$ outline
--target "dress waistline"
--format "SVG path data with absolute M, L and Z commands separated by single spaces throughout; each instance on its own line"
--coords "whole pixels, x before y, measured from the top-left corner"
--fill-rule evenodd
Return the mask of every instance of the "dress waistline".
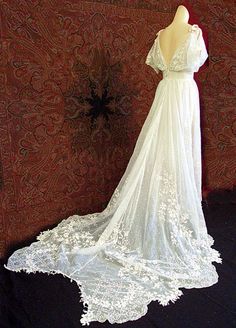
M 194 72 L 190 72 L 174 71 L 164 70 L 163 72 L 162 70 L 163 78 L 164 79 L 194 79 Z

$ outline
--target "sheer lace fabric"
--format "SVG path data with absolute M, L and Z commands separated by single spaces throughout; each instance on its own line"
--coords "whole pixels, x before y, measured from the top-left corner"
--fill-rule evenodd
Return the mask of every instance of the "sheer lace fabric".
M 193 26 L 189 28 L 189 33 L 187 37 L 180 45 L 176 50 L 173 56 L 169 65 L 166 64 L 164 57 L 161 50 L 159 39 L 160 34 L 162 30 L 159 31 L 155 40 L 146 58 L 146 64 L 151 66 L 156 72 L 169 70 L 178 71 L 185 71 L 198 72 L 199 68 L 203 65 L 206 60 L 208 55 L 203 37 L 201 27 L 200 29 L 196 23 Z
M 152 105 L 139 135 L 132 155 L 125 171 L 106 208 L 102 212 L 83 215 L 75 214 L 62 221 L 53 229 L 41 232 L 37 237 L 37 241 L 26 247 L 17 250 L 9 257 L 6 268 L 13 271 L 40 272 L 51 274 L 59 273 L 77 282 L 81 290 L 81 300 L 86 308 L 81 318 L 82 325 L 88 325 L 93 321 L 119 323 L 138 319 L 147 313 L 147 304 L 156 299 L 163 307 L 176 300 L 184 293 L 179 288 L 197 288 L 208 287 L 218 282 L 218 275 L 212 262 L 222 263 L 220 253 L 212 247 L 214 240 L 208 233 L 201 205 L 201 151 L 199 93 L 193 75 L 206 60 L 207 54 L 201 30 L 197 25 L 192 25 L 188 39 L 178 48 L 168 68 L 164 61 L 156 38 L 145 60 L 156 72 L 163 71 L 163 78 L 158 85 Z

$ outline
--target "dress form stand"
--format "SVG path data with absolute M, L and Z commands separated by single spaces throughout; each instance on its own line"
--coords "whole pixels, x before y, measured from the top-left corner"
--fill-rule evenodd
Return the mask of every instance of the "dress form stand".
M 186 7 L 182 5 L 178 6 L 178 7 L 172 22 L 165 29 L 161 30 L 160 45 L 162 52 L 163 55 L 168 66 L 174 53 L 181 41 L 185 39 L 188 33 L 191 26 L 188 22 L 189 18 L 189 13 Z

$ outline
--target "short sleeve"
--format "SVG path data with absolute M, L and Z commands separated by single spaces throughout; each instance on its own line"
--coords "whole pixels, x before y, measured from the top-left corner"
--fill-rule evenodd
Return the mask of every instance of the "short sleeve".
M 199 53 L 198 52 L 199 58 L 199 67 L 203 65 L 208 57 L 208 55 L 204 39 L 202 33 L 202 31 L 199 27 L 199 32 L 197 38 L 197 46 Z
M 159 69 L 156 62 L 157 60 L 157 38 L 156 38 L 151 48 L 148 53 L 146 58 L 145 63 L 150 66 L 155 70 L 157 74 L 159 73 Z

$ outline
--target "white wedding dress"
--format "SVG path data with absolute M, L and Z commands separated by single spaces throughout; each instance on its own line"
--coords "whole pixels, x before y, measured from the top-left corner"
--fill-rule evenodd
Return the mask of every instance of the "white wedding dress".
M 177 48 L 168 66 L 161 51 L 159 40 L 160 31 L 147 55 L 146 64 L 151 66 L 158 73 L 162 70 L 163 78 L 157 86 L 153 102 L 140 133 L 126 170 L 105 209 L 101 212 L 84 215 L 75 214 L 63 220 L 54 228 L 40 233 L 31 245 L 17 250 L 9 257 L 6 268 L 13 271 L 40 272 L 51 274 L 59 273 L 77 283 L 81 290 L 81 300 L 85 308 L 80 321 L 83 326 L 93 321 L 119 323 L 138 319 L 146 314 L 148 303 L 157 300 L 163 307 L 176 300 L 184 293 L 179 288 L 201 288 L 210 286 L 218 282 L 218 274 L 212 262 L 222 263 L 220 252 L 212 248 L 214 240 L 208 233 L 201 205 L 201 147 L 199 94 L 197 85 L 194 79 L 194 74 L 208 57 L 201 28 L 194 24 L 189 30 L 187 38 Z

